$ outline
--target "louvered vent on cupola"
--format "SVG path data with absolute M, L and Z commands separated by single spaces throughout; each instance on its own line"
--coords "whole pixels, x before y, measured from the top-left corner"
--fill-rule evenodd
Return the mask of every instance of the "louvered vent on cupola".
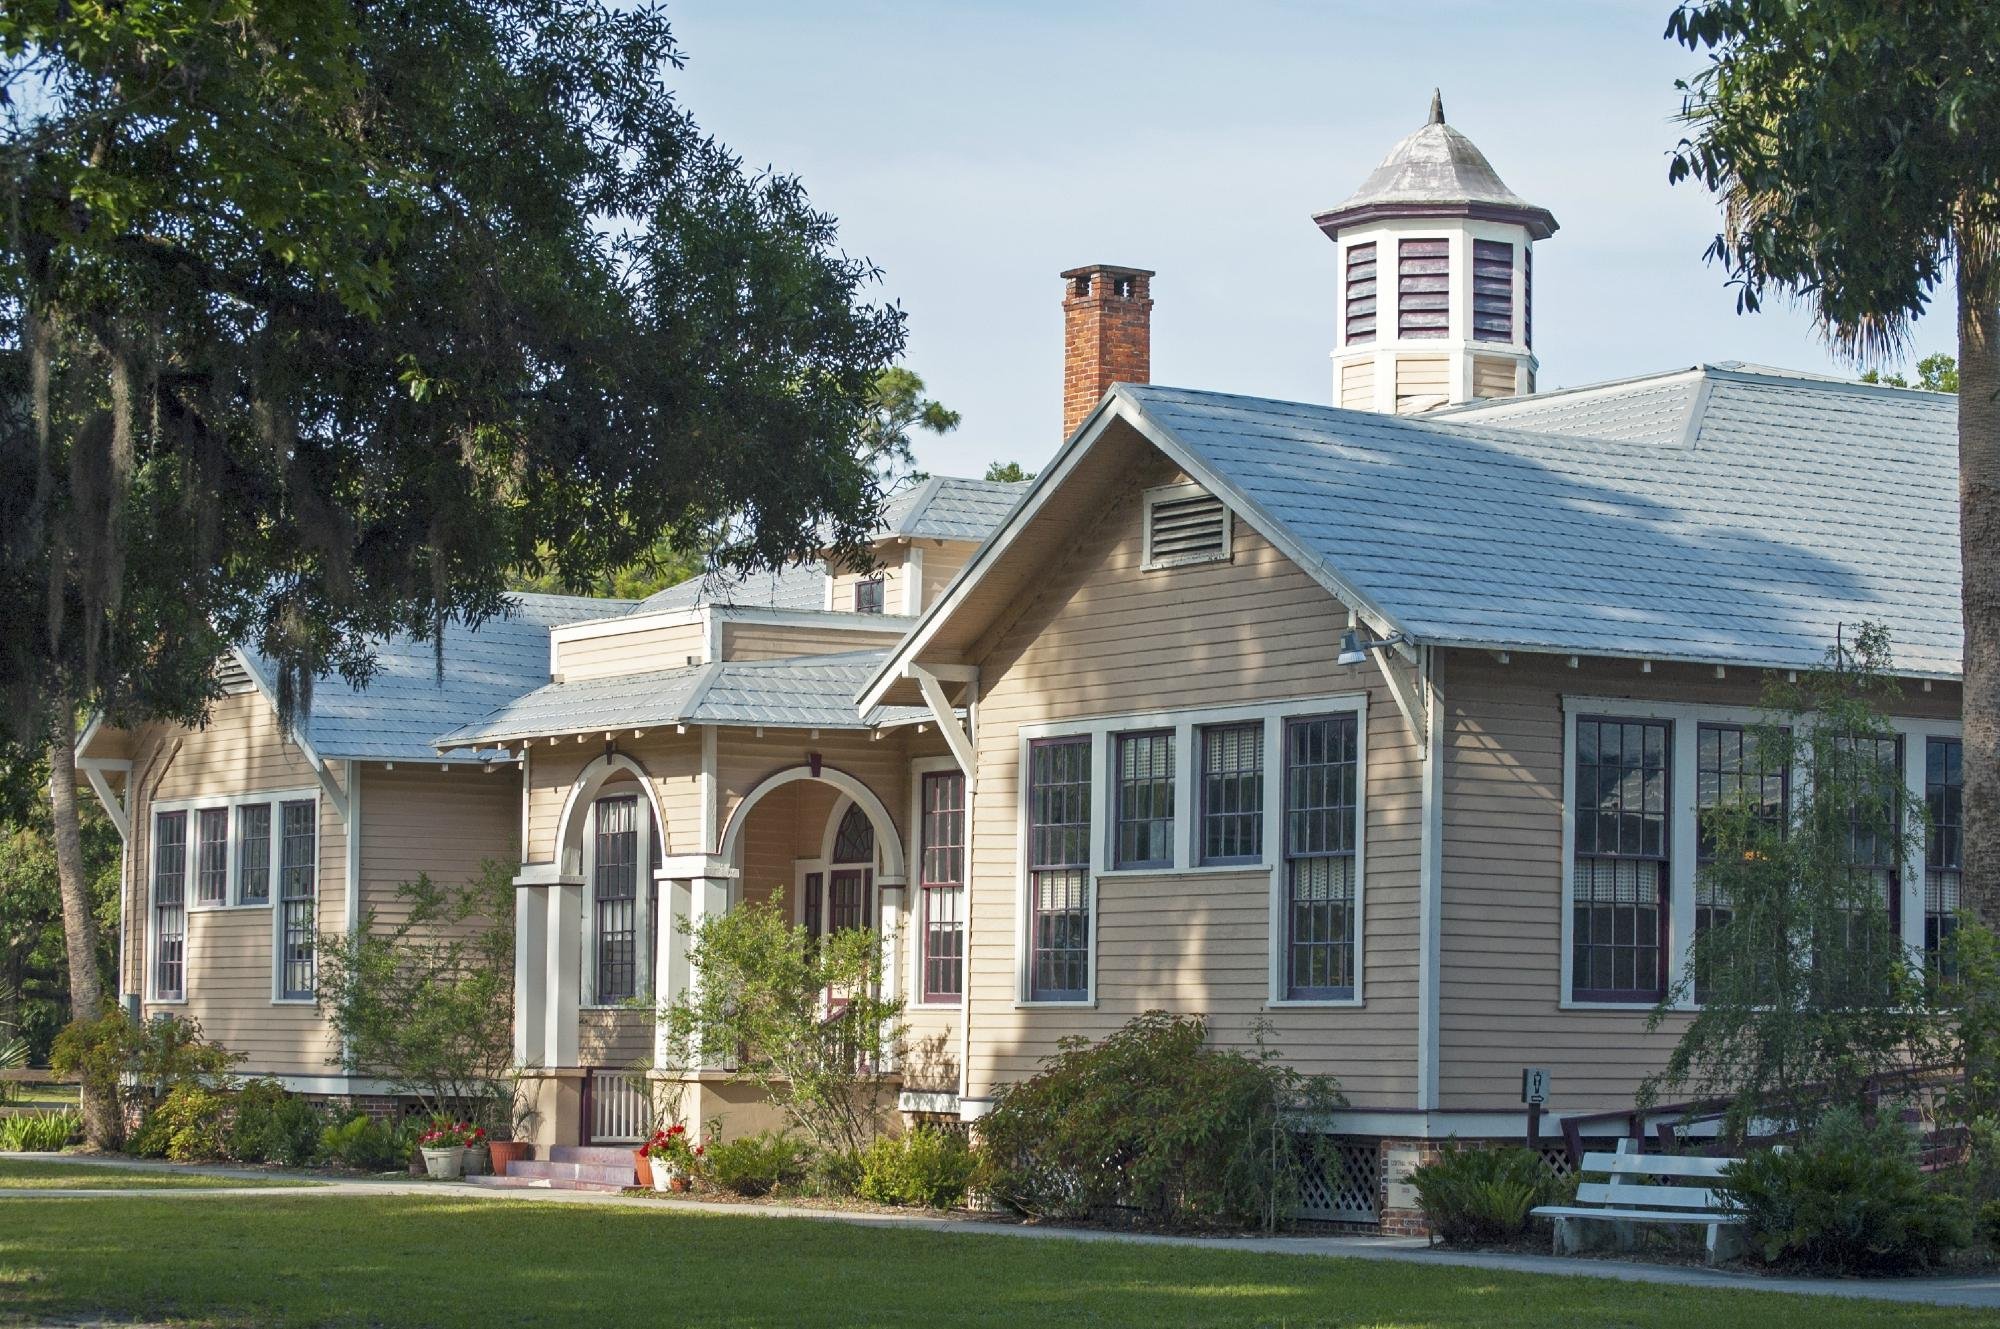
M 1161 568 L 1230 560 L 1232 539 L 1230 512 L 1220 500 L 1196 484 L 1181 484 L 1147 490 L 1145 497 L 1145 567 Z

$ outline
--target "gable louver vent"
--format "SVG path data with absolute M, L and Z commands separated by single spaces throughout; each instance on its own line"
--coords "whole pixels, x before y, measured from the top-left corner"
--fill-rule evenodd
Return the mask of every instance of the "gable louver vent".
M 254 687 L 253 681 L 239 660 L 232 654 L 223 659 L 218 668 L 218 681 L 224 695 L 235 695 L 251 691 Z
M 1146 495 L 1145 564 L 1149 569 L 1228 560 L 1231 556 L 1231 525 L 1229 511 L 1220 500 L 1197 485 L 1185 484 L 1149 490 Z

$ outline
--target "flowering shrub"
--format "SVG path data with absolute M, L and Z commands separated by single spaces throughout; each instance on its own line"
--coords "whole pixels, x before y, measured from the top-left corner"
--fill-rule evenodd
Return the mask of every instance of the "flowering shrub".
M 487 1135 L 484 1128 L 464 1121 L 446 1121 L 439 1119 L 434 1121 L 419 1139 L 419 1147 L 431 1149 L 446 1149 L 455 1147 L 474 1148 L 486 1143 Z
M 644 1154 L 651 1160 L 664 1163 L 683 1173 L 692 1173 L 700 1163 L 705 1153 L 705 1145 L 689 1134 L 685 1126 L 677 1123 L 667 1128 L 656 1130 L 643 1147 Z

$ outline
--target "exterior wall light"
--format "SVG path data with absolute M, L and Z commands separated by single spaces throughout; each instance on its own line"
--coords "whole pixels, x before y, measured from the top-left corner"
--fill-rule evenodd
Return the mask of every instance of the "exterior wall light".
M 1357 665 L 1365 662 L 1372 651 L 1401 644 L 1406 640 L 1404 634 L 1398 633 L 1382 639 L 1363 641 L 1356 629 L 1348 628 L 1342 635 L 1340 649 L 1335 662 L 1343 666 Z

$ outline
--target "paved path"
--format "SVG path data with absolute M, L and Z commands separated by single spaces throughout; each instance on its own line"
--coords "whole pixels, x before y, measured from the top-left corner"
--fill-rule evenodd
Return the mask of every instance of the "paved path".
M 776 1204 L 743 1204 L 572 1191 L 493 1188 L 393 1178 L 356 1178 L 300 1187 L 227 1187 L 159 1189 L 4 1189 L 0 1198 L 56 1198 L 253 1196 L 270 1199 L 397 1195 L 641 1207 L 744 1217 L 790 1218 L 949 1233 L 975 1233 L 1035 1240 L 1105 1241 L 1404 1262 L 1567 1277 L 1590 1277 L 1710 1289 L 1719 1288 L 2000 1310 L 2000 1274 L 1977 1277 L 1936 1277 L 1874 1280 L 1789 1277 L 1624 1260 L 1432 1249 L 1423 1238 L 1356 1236 L 1210 1237 L 1157 1235 L 1028 1225 L 937 1214 L 858 1212 Z M 272 1177 L 269 1171 L 47 1154 L 8 1157 L 240 1179 Z

